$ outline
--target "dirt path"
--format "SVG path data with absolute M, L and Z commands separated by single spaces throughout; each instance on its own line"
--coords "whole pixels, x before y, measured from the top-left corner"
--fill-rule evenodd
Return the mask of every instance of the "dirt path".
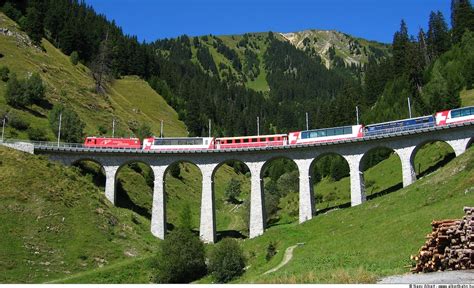
M 304 244 L 305 243 L 297 243 L 299 244 L 288 247 L 285 251 L 285 253 L 283 258 L 281 262 L 275 267 L 263 273 L 263 275 L 271 273 L 276 271 L 283 267 L 285 265 L 292 259 L 293 255 L 293 250 L 297 247 Z

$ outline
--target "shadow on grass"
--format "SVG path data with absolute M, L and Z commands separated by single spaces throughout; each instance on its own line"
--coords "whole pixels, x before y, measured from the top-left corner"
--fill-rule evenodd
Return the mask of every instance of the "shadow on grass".
M 222 231 L 217 231 L 216 235 L 217 241 L 218 242 L 225 238 L 245 239 L 249 238 L 248 237 L 240 232 L 241 231 L 233 230 L 226 230 Z
M 121 182 L 117 180 L 116 193 L 116 206 L 121 208 L 125 208 L 131 210 L 140 215 L 147 218 L 147 219 L 151 219 L 151 215 L 147 209 L 138 205 L 133 202 L 127 193 L 124 189 Z
M 427 175 L 433 172 L 442 167 L 443 167 L 453 159 L 455 158 L 455 153 L 453 152 L 448 154 L 443 158 L 443 159 L 433 165 L 429 167 L 424 171 L 420 173 L 417 174 L 417 179 L 418 179 Z
M 88 165 L 84 162 L 78 162 L 74 164 L 74 166 L 79 168 L 80 169 L 80 173 L 84 176 L 89 175 L 91 175 L 92 179 L 94 185 L 98 187 L 103 188 L 105 187 L 106 178 L 105 175 L 101 169 L 98 173 L 95 169 Z
M 375 199 L 375 198 L 386 195 L 401 189 L 403 188 L 403 183 L 401 182 L 399 183 L 394 185 L 383 190 L 366 196 L 366 199 L 369 200 Z

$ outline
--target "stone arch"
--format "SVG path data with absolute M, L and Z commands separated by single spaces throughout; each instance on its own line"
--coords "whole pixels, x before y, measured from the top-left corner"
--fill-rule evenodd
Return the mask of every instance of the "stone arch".
M 93 183 L 97 186 L 105 189 L 105 183 L 106 179 L 104 165 L 97 160 L 92 158 L 79 158 L 81 159 L 74 160 L 71 164 L 71 166 L 79 168 L 81 172 L 81 174 L 86 175 L 91 175 Z M 89 162 L 93 165 L 88 165 L 87 162 Z
M 391 148 L 393 147 L 382 145 L 378 145 L 367 150 L 363 155 L 361 159 L 359 168 L 364 180 L 364 192 L 367 199 L 370 199 L 396 191 L 403 188 L 403 162 L 402 160 L 403 156 L 401 151 Z
M 215 189 L 215 195 L 216 225 L 216 235 L 218 241 L 227 237 L 244 239 L 248 237 L 250 224 L 250 203 L 251 171 L 245 161 L 234 158 L 230 158 L 220 162 L 215 167 L 212 172 L 212 184 Z M 241 195 L 233 200 L 226 199 L 224 194 L 227 187 L 233 179 L 237 180 L 240 186 Z M 230 211 L 231 214 L 227 213 L 225 221 L 222 221 L 223 215 L 219 212 L 223 210 Z M 236 176 L 230 179 L 225 177 L 235 173 Z
M 410 162 L 414 169 L 417 179 L 435 171 L 439 168 L 444 166 L 456 156 L 454 147 L 447 141 L 435 138 L 428 140 L 424 141 L 415 146 L 410 156 Z
M 341 208 L 350 207 L 351 202 L 350 195 L 350 168 L 349 163 L 345 157 L 339 153 L 335 152 L 325 152 L 312 159 L 309 172 L 311 180 L 310 185 L 313 190 L 314 204 L 316 214 L 319 214 L 335 208 Z M 330 180 L 331 176 L 331 169 L 335 169 L 333 171 L 335 179 Z
M 299 207 L 299 200 L 300 182 L 299 184 L 300 173 L 298 166 L 295 160 L 286 156 L 275 156 L 265 161 L 260 171 L 260 178 L 262 181 L 262 185 L 264 212 L 264 225 L 266 222 L 266 226 L 270 226 L 279 222 L 280 218 L 276 216 L 277 210 L 289 222 L 298 219 Z M 278 208 L 279 204 L 281 204 L 286 208 L 279 210 Z M 285 167 L 281 168 L 285 161 L 287 161 Z M 282 163 L 275 163 L 275 161 L 279 161 L 280 159 Z M 290 162 L 292 167 L 287 166 Z M 271 166 L 275 164 L 279 166 Z M 267 169 L 275 169 L 271 170 L 267 171 Z
M 89 174 L 92 179 L 93 184 L 98 187 L 105 192 L 107 184 L 107 172 L 106 167 L 101 162 L 96 159 L 87 157 L 83 158 L 76 159 L 71 162 L 71 166 L 79 168 L 81 174 L 85 176 Z
M 172 231 L 175 227 L 187 225 L 195 232 L 200 230 L 200 212 L 202 192 L 203 172 L 200 166 L 196 163 L 192 161 L 184 159 L 178 159 L 168 164 L 163 173 L 163 187 L 165 212 L 166 228 Z M 185 221 L 189 223 L 181 223 L 180 216 L 190 217 Z
M 468 142 L 466 146 L 466 150 L 470 148 L 474 143 L 474 137 L 472 137 Z
M 115 175 L 115 206 L 128 209 L 148 219 L 151 219 L 154 181 L 155 177 L 153 170 L 150 164 L 145 161 L 137 159 L 131 159 L 118 166 Z

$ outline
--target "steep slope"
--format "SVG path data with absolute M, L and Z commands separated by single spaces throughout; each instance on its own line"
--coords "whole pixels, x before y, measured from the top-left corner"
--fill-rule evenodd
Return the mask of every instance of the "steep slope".
M 86 125 L 84 134 L 91 135 L 96 135 L 105 130 L 107 135 L 112 135 L 112 120 L 115 116 L 117 122 L 116 135 L 128 136 L 136 130 L 139 124 L 146 123 L 150 126 L 153 133 L 159 136 L 160 128 L 160 120 L 164 120 L 164 124 L 168 131 L 167 136 L 187 136 L 187 131 L 183 123 L 179 120 L 176 112 L 144 81 L 137 78 L 126 77 L 113 82 L 104 96 L 94 93 L 94 84 L 88 68 L 80 63 L 76 66 L 71 63 L 70 59 L 46 40 L 42 41 L 43 50 L 30 44 L 25 33 L 20 30 L 17 24 L 0 12 L 0 28 L 4 31 L 0 35 L 0 52 L 3 56 L 0 60 L 0 66 L 6 66 L 21 79 L 35 72 L 39 73 L 46 86 L 46 97 L 48 104 L 42 107 L 35 105 L 26 109 L 16 109 L 8 106 L 5 101 L 6 83 L 0 81 L 0 113 L 8 112 L 20 118 L 34 127 L 42 128 L 49 140 L 55 139 L 47 119 L 51 106 L 60 102 L 72 108 Z M 7 126 L 6 136 L 13 138 L 27 138 L 26 132 Z
M 158 241 L 149 233 L 150 223 L 147 219 L 128 210 L 114 207 L 106 200 L 103 192 L 93 186 L 90 178 L 81 176 L 76 168 L 68 168 L 46 161 L 42 156 L 34 156 L 0 146 L 0 225 L 3 235 L 0 240 L 0 283 L 37 283 L 100 267 L 130 258 L 142 257 L 154 250 Z
M 354 37 L 347 34 L 332 30 L 306 30 L 304 31 L 285 33 L 280 33 L 284 38 L 297 48 L 306 51 L 310 52 L 320 57 L 327 68 L 334 67 L 338 57 L 347 66 L 355 65 L 356 66 L 362 66 L 368 63 L 370 57 L 377 59 L 389 55 L 389 45 Z

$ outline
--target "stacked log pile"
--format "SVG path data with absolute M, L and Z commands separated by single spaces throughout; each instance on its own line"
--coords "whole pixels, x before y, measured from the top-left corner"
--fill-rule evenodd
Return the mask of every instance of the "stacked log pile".
M 410 270 L 415 273 L 424 272 L 431 272 L 441 270 L 455 270 L 474 269 L 474 207 L 464 207 L 465 216 L 461 219 L 452 219 L 437 221 L 432 221 L 432 232 L 426 236 L 427 240 L 420 250 L 418 255 L 410 257 L 416 261 L 415 267 Z

